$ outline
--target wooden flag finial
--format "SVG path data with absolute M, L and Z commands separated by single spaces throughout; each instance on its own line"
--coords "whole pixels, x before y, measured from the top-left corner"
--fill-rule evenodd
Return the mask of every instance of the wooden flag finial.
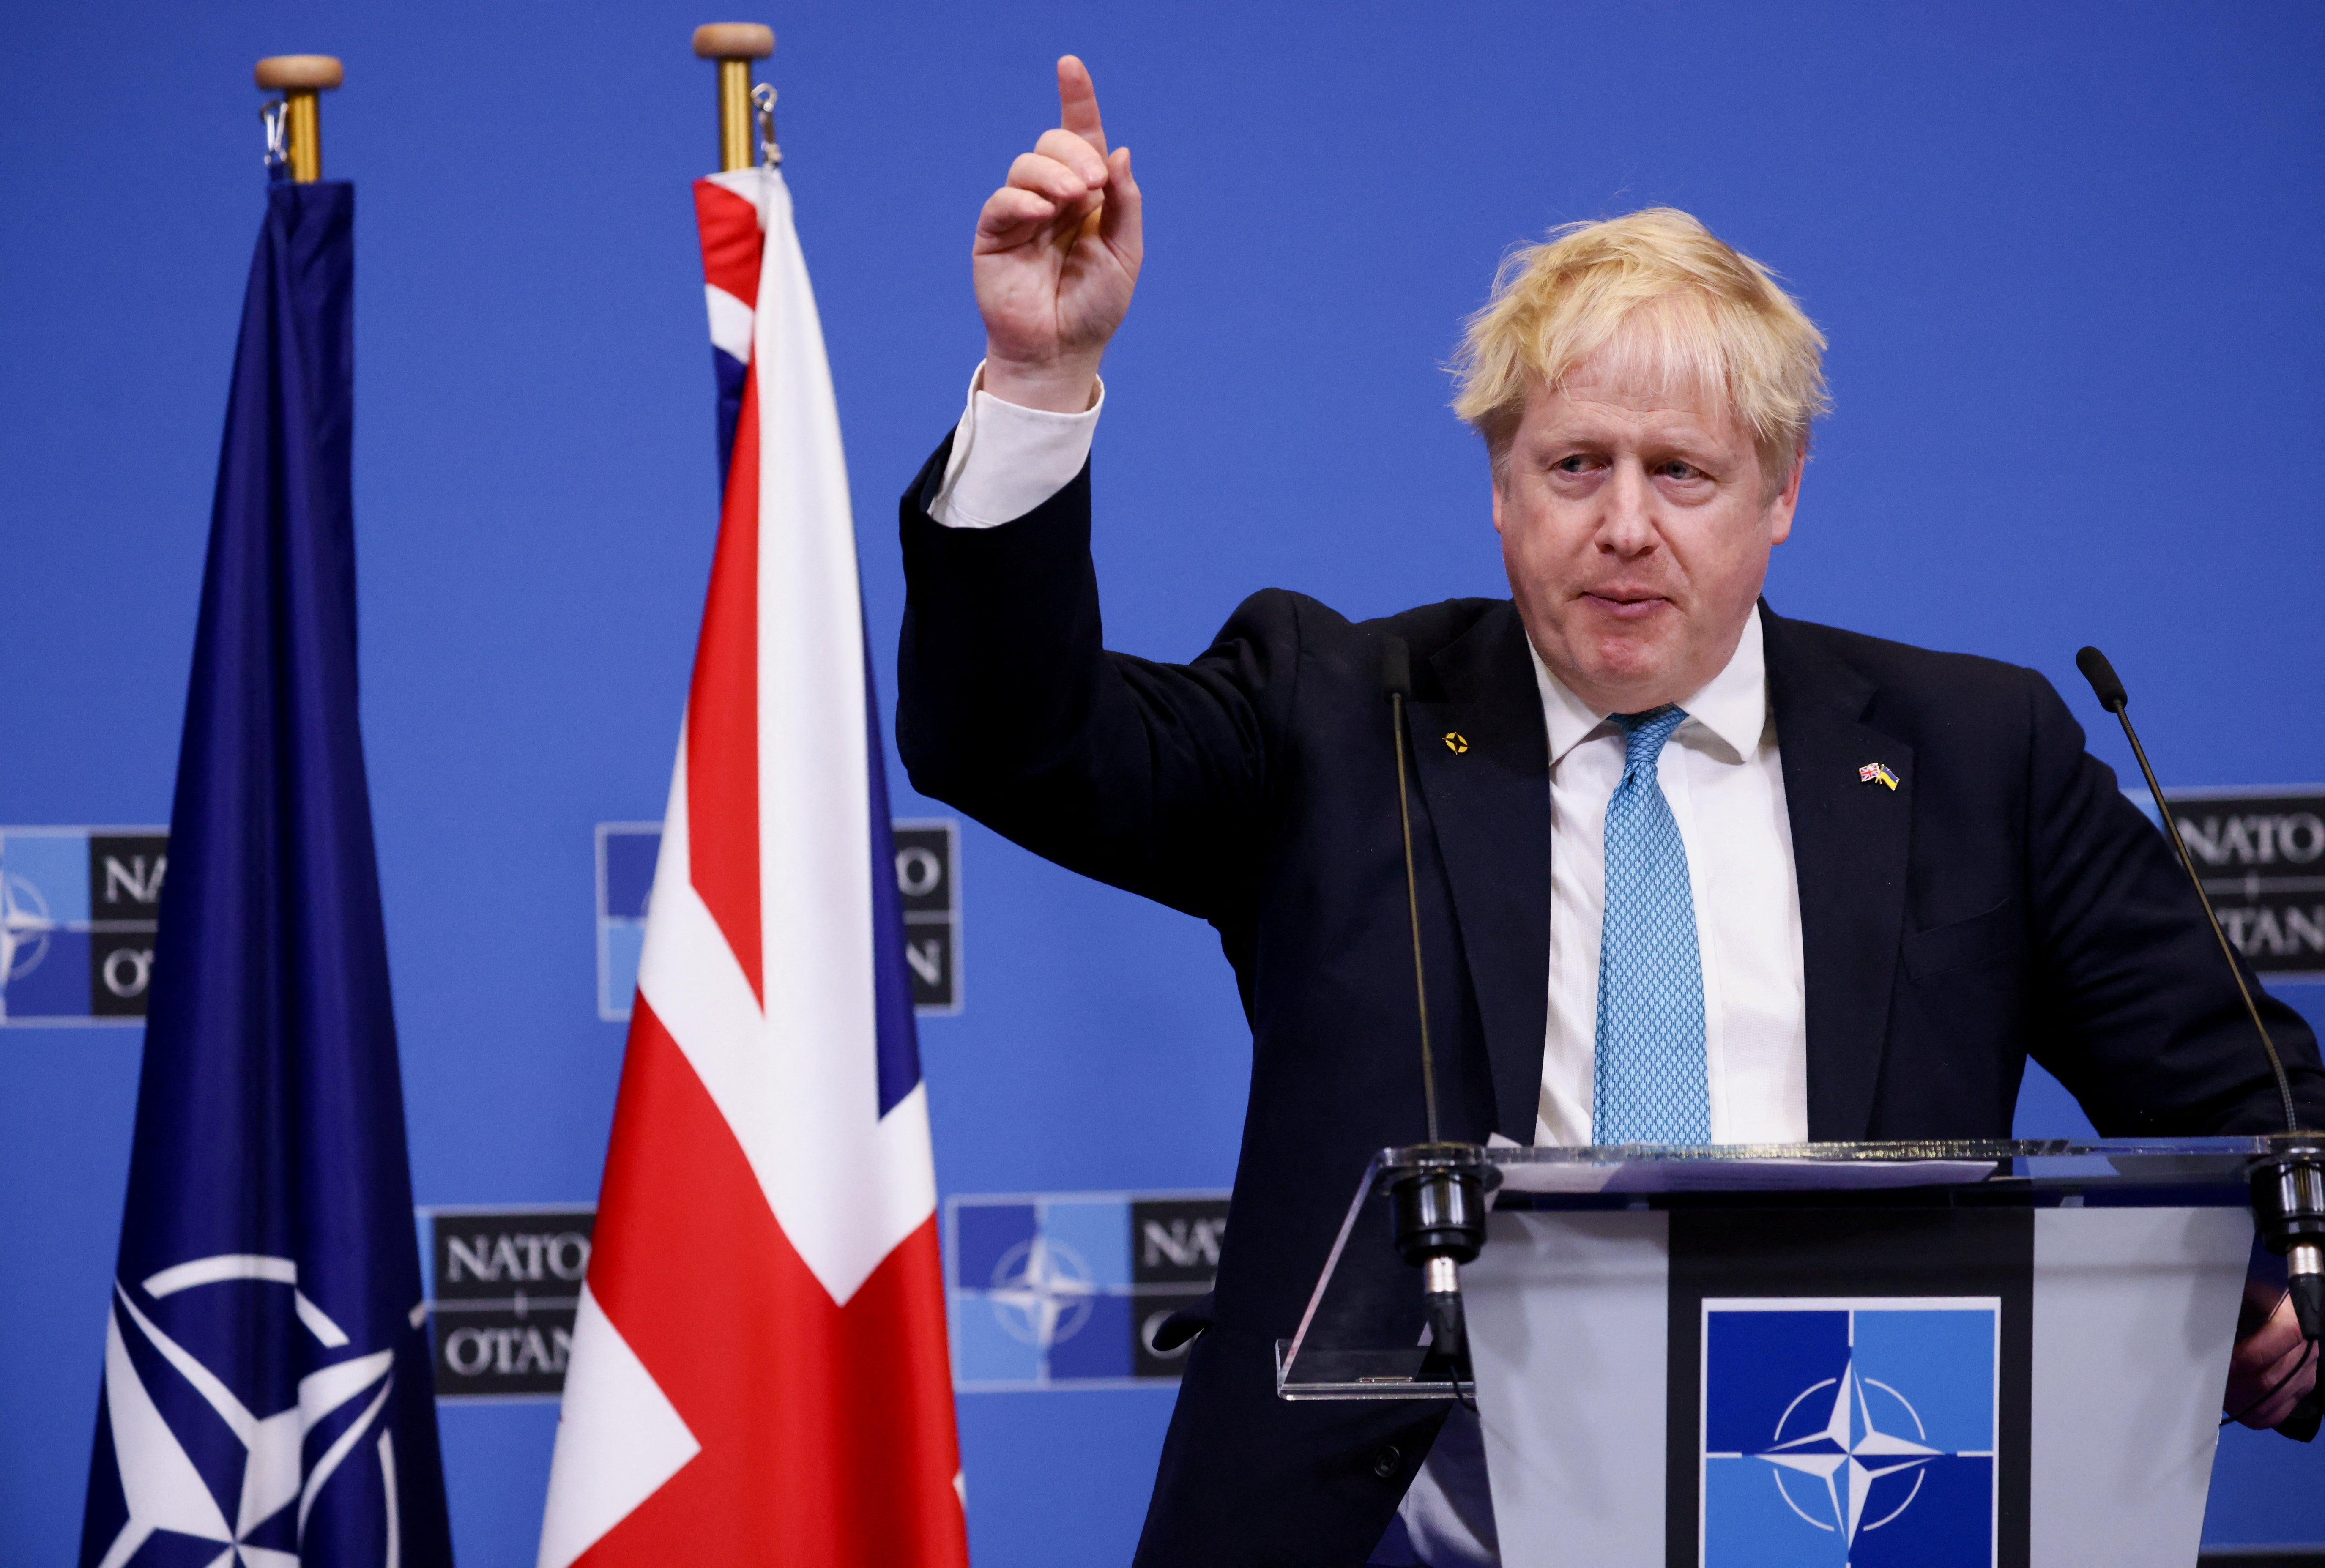
M 721 171 L 746 169 L 753 165 L 753 108 L 751 101 L 751 61 L 771 56 L 776 42 L 773 29 L 762 23 L 727 23 L 705 24 L 695 29 L 691 44 L 696 57 L 717 61 L 720 158 Z
M 321 178 L 319 92 L 338 88 L 343 84 L 343 64 L 338 57 L 312 54 L 269 56 L 257 61 L 253 74 L 256 85 L 262 89 L 283 93 L 285 153 L 293 181 L 312 182 Z

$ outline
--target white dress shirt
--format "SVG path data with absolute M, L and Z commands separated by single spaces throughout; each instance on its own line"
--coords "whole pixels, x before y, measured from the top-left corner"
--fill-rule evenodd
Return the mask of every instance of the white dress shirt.
M 1702 970 L 1710 1131 L 1714 1143 L 1791 1143 L 1807 1138 L 1804 983 L 1796 871 L 1774 725 L 1767 699 L 1762 625 L 1755 607 L 1726 668 L 1680 705 L 1689 713 L 1659 754 L 1658 778 L 1686 847 Z M 1607 714 L 1586 707 L 1535 654 L 1533 659 L 1548 733 L 1552 840 L 1548 1013 L 1535 1137 L 1538 1146 L 1590 1143 L 1599 957 L 1605 887 L 1604 812 L 1626 760 L 1625 737 Z M 992 527 L 1025 515 L 1072 480 L 1088 459 L 1103 396 L 1102 385 L 1088 411 L 1072 416 L 1022 408 L 983 393 L 978 367 L 931 515 L 948 527 Z M 1433 1568 L 1491 1568 L 1498 1563 L 1477 1417 L 1457 1407 L 1402 1504 L 1385 1562 L 1417 1562 Z
M 1777 740 L 1767 700 L 1761 621 L 1755 606 L 1727 666 L 1680 705 L 1688 714 L 1662 750 L 1656 773 L 1686 849 L 1702 971 L 1710 1137 L 1712 1143 L 1792 1143 L 1807 1138 L 1804 988 L 1797 880 Z M 1626 748 L 1621 728 L 1568 691 L 1535 654 L 1534 667 L 1548 728 L 1552 840 L 1549 1006 L 1536 1145 L 1587 1145 L 1591 1139 L 1598 972 L 1605 894 L 1605 812 L 1625 766 Z

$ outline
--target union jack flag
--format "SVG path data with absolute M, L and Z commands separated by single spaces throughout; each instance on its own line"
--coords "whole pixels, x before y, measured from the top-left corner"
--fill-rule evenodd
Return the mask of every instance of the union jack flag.
M 783 181 L 767 168 L 699 180 L 695 192 L 720 395 L 723 515 L 663 830 L 588 1275 L 579 1310 L 539 1557 L 540 1568 L 696 1563 L 966 1568 L 967 1552 L 943 1313 L 932 1165 L 839 433 L 820 330 Z

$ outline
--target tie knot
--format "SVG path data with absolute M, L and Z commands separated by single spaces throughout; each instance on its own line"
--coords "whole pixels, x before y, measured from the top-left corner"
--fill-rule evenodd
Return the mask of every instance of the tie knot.
M 1617 713 L 1610 716 L 1624 730 L 1626 742 L 1626 772 L 1653 767 L 1665 743 L 1688 714 L 1675 704 L 1668 704 L 1638 713 Z

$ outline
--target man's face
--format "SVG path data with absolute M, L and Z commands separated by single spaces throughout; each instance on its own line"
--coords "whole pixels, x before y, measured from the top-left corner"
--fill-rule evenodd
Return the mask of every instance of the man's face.
M 1693 394 L 1600 372 L 1596 357 L 1577 369 L 1561 392 L 1537 386 L 1526 404 L 1494 488 L 1494 516 L 1514 597 L 1530 638 L 1545 663 L 1584 702 L 1606 711 L 1641 711 L 1685 698 L 1710 680 L 1730 659 L 1765 579 L 1770 550 L 1788 535 L 1802 474 L 1798 459 L 1780 487 L 1768 484 L 1749 431 L 1722 399 L 1704 407 Z

